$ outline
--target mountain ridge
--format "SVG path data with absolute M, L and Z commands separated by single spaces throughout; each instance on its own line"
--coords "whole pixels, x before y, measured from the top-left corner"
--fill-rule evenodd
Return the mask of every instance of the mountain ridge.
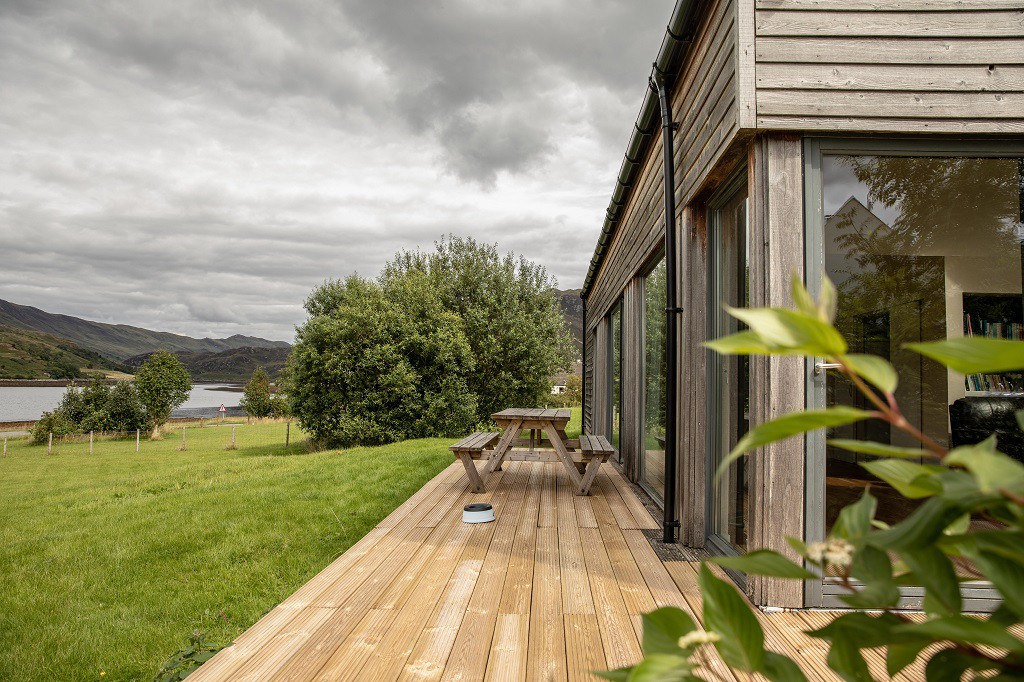
M 158 350 L 216 353 L 243 348 L 291 348 L 287 342 L 270 340 L 237 334 L 222 339 L 206 338 L 199 339 L 169 332 L 156 331 L 130 325 L 96 322 L 68 315 L 47 312 L 32 306 L 27 306 L 0 299 L 0 326 L 45 333 L 68 340 L 84 349 L 91 350 L 111 360 L 121 362 L 133 357 Z

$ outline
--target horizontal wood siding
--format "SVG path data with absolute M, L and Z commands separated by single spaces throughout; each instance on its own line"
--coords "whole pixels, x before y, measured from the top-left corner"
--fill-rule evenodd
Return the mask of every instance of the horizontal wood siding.
M 1017 133 L 1024 131 L 1024 0 L 978 0 L 972 3 L 953 0 L 925 0 L 898 2 L 855 0 L 755 0 L 755 104 L 757 128 L 827 131 L 876 132 Z
M 682 124 L 675 137 L 675 147 L 677 205 L 684 206 L 702 189 L 711 169 L 719 162 L 738 132 L 736 54 L 736 0 L 715 0 L 705 5 L 683 72 L 674 84 L 672 102 L 674 118 Z M 662 146 L 659 127 L 645 157 L 641 161 L 643 167 L 637 178 L 588 299 L 588 318 L 594 326 L 620 296 L 629 281 L 640 274 L 648 263 L 656 257 L 664 238 Z
M 585 410 L 582 416 L 582 429 L 583 433 L 592 433 L 593 421 L 594 397 L 594 386 L 595 368 L 594 359 L 595 355 L 594 350 L 596 342 L 596 331 L 589 331 L 587 334 L 587 340 L 586 353 L 584 359 L 584 366 L 585 380 L 583 388 L 585 399 Z

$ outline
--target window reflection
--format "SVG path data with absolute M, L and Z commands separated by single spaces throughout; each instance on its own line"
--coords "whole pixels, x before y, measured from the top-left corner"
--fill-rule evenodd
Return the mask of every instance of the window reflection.
M 746 192 L 734 196 L 716 212 L 716 254 L 715 293 L 716 305 L 714 338 L 725 336 L 745 328 L 736 319 L 726 314 L 722 306 L 749 307 L 749 243 Z M 747 356 L 718 356 L 716 360 L 716 400 L 714 416 L 716 445 L 712 460 L 712 471 L 717 471 L 719 464 L 749 429 L 749 360 Z M 712 531 L 734 546 L 746 548 L 748 509 L 749 502 L 746 460 L 741 458 L 732 464 L 717 482 L 712 502 Z
M 967 442 L 993 425 L 984 422 L 998 411 L 1024 408 L 1022 375 L 965 377 L 904 348 L 907 343 L 957 337 L 969 334 L 1021 338 L 1024 309 L 1022 286 L 1024 183 L 1021 159 L 836 155 L 824 157 L 824 266 L 839 291 L 837 326 L 850 342 L 851 351 L 877 354 L 891 361 L 901 377 L 896 396 L 904 414 L 934 440 L 945 445 Z M 905 518 L 914 507 L 857 465 L 866 457 L 827 446 L 826 451 L 826 529 L 832 528 L 840 509 L 859 497 L 868 484 L 879 501 L 878 518 L 891 524 Z M 877 421 L 832 430 L 829 437 L 869 439 L 902 446 L 916 446 L 912 438 Z M 843 377 L 830 373 L 827 382 L 827 404 L 864 407 L 864 400 Z M 1000 447 L 1024 460 L 1024 445 L 1018 436 L 1004 438 Z
M 610 315 L 609 371 L 608 375 L 611 379 L 609 390 L 609 434 L 610 442 L 618 451 L 620 447 L 621 413 L 622 407 L 622 307 L 620 301 L 613 309 Z M 621 463 L 621 451 L 618 459 Z
M 667 281 L 665 263 L 663 259 L 647 275 L 644 282 L 645 311 L 644 320 L 645 416 L 643 451 L 640 470 L 641 483 L 659 500 L 663 498 L 665 462 L 665 426 L 666 404 L 665 382 L 667 361 L 666 320 L 665 310 Z

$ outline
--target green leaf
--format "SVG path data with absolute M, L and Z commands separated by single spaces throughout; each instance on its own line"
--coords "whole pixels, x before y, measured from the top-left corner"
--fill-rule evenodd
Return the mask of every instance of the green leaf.
M 748 603 L 732 585 L 714 576 L 705 564 L 701 564 L 699 582 L 703 597 L 705 628 L 720 635 L 721 639 L 715 643 L 715 647 L 729 666 L 748 672 L 755 672 L 762 668 L 764 660 L 764 633 Z
M 936 474 L 944 471 L 943 467 L 927 466 L 899 459 L 882 459 L 860 463 L 860 466 L 889 484 L 905 497 L 912 499 L 917 499 L 931 496 L 940 492 L 942 488 L 941 484 Z
M 635 666 L 633 667 L 625 667 L 608 671 L 590 671 L 594 674 L 602 678 L 616 682 L 628 682 L 631 674 Z
M 766 652 L 763 668 L 759 672 L 773 682 L 806 682 L 807 678 L 794 661 L 783 655 L 772 652 Z
M 1008 490 L 1018 494 L 1024 492 L 1024 465 L 995 449 L 995 436 L 991 436 L 981 443 L 958 447 L 952 450 L 943 461 L 947 464 L 961 466 L 973 474 L 983 492 L 997 493 L 1002 490 Z
M 887 553 L 875 547 L 868 545 L 856 551 L 850 570 L 852 575 L 863 582 L 864 586 L 856 593 L 843 596 L 843 601 L 854 608 L 875 609 L 895 606 L 901 596 L 893 575 L 892 563 Z
M 837 406 L 831 408 L 791 413 L 759 425 L 744 435 L 718 468 L 716 478 L 721 476 L 733 461 L 747 452 L 763 445 L 820 428 L 834 428 L 870 418 L 874 413 L 846 406 Z
M 933 454 L 925 450 L 916 448 L 906 448 L 868 441 L 844 439 L 828 439 L 828 444 L 849 451 L 886 457 L 907 458 L 920 458 Z
M 801 556 L 806 556 L 807 552 L 807 544 L 798 538 L 786 536 L 786 541 L 794 550 L 794 551 Z
M 977 644 L 1012 650 L 1020 650 L 1022 643 L 997 624 L 957 614 L 932 619 L 917 623 L 909 623 L 894 629 L 895 633 L 899 635 L 925 636 L 934 640 L 944 640 L 964 644 Z
M 739 309 L 726 306 L 727 312 L 744 323 L 761 338 L 765 344 L 779 348 L 800 351 L 805 354 L 832 357 L 843 355 L 848 349 L 846 342 L 836 329 L 830 324 L 797 311 L 773 308 L 749 308 Z
M 857 374 L 885 393 L 894 393 L 898 384 L 898 375 L 892 364 L 878 356 L 862 354 L 850 354 L 839 358 L 844 362 Z
M 663 607 L 642 616 L 643 624 L 643 651 L 645 655 L 658 654 L 669 654 L 678 655 L 681 651 L 677 643 L 679 638 L 696 628 L 694 621 L 689 615 L 680 609 L 673 607 Z
M 1020 618 L 1024 618 L 1024 565 L 993 552 L 981 551 L 968 554 L 985 577 L 990 580 L 1003 597 L 1003 606 L 1013 610 Z
M 795 272 L 791 281 L 791 293 L 794 304 L 799 311 L 808 316 L 813 317 L 820 317 L 820 311 L 818 306 L 798 275 Z
M 940 341 L 905 344 L 907 348 L 932 359 L 963 374 L 1007 372 L 1024 369 L 1024 342 L 983 337 L 960 337 Z
M 821 314 L 824 320 L 830 323 L 834 322 L 836 316 L 838 297 L 836 289 L 833 283 L 827 276 L 823 275 L 819 295 L 819 301 L 818 306 Z
M 886 664 L 887 672 L 890 677 L 894 677 L 901 671 L 916 660 L 921 651 L 931 644 L 926 640 L 916 642 L 898 643 L 890 644 L 887 649 L 886 660 Z
M 952 562 L 942 551 L 932 545 L 913 549 L 905 549 L 900 552 L 900 556 L 915 575 L 920 583 L 925 589 L 924 610 L 930 614 L 938 613 L 945 615 L 959 614 L 962 607 L 962 599 L 958 580 Z
M 778 553 L 770 550 L 756 550 L 740 556 L 730 557 L 716 557 L 708 561 L 719 565 L 751 574 L 793 579 L 805 580 L 819 578 L 816 574 L 810 572 Z
M 775 348 L 764 343 L 757 334 L 749 330 L 746 330 L 703 343 L 705 347 L 724 355 L 743 355 L 756 354 L 763 355 L 778 352 Z
M 874 533 L 869 541 L 878 547 L 900 551 L 930 546 L 943 534 L 943 530 L 953 523 L 962 515 L 963 511 L 960 506 L 937 496 L 929 499 L 912 513 L 908 518 L 887 530 Z
M 666 654 L 654 654 L 646 656 L 644 660 L 635 666 L 628 678 L 629 682 L 677 682 L 694 679 L 692 675 L 693 666 L 680 652 L 674 655 Z
M 864 658 L 859 649 L 853 642 L 847 639 L 833 639 L 826 660 L 830 668 L 837 673 L 840 677 L 848 682 L 874 682 Z
M 872 522 L 877 506 L 877 501 L 866 488 L 863 495 L 856 503 L 849 505 L 841 510 L 836 522 L 833 527 L 833 535 L 855 543 L 868 534 L 872 528 Z
M 927 682 L 960 682 L 963 675 L 971 666 L 975 658 L 959 651 L 951 649 L 945 649 L 938 652 L 927 662 L 925 673 Z

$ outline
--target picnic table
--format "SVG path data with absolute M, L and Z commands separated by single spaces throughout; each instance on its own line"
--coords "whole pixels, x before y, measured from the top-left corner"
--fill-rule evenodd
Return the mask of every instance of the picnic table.
M 583 435 L 578 439 L 569 439 L 564 431 L 572 413 L 567 409 L 509 408 L 490 416 L 502 431 L 474 433 L 451 446 L 451 450 L 463 463 L 475 492 L 485 492 L 483 478 L 492 472 L 501 470 L 503 461 L 562 462 L 578 494 L 587 496 L 601 464 L 615 451 L 604 436 Z M 486 460 L 482 477 L 475 464 L 476 459 Z M 529 437 L 523 437 L 524 431 L 529 431 Z

